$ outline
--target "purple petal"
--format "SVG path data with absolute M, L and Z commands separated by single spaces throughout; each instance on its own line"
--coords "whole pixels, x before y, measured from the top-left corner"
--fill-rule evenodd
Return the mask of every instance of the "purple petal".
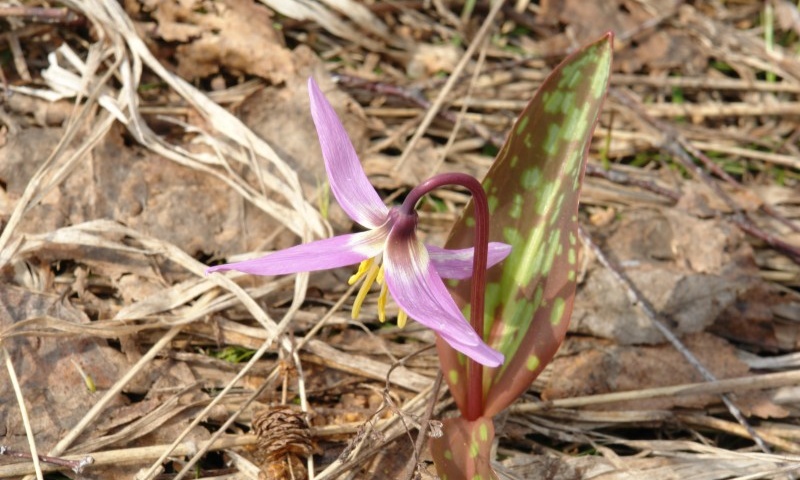
M 219 271 L 233 270 L 256 275 L 280 275 L 301 272 L 329 269 L 356 264 L 366 259 L 378 255 L 384 247 L 388 226 L 360 233 L 338 236 L 292 247 L 254 259 L 211 267 L 206 270 L 206 274 Z
M 484 365 L 492 367 L 500 366 L 504 359 L 503 355 L 487 346 L 463 316 L 436 271 L 425 247 L 417 238 L 413 231 L 395 226 L 389 234 L 384 255 L 385 277 L 390 293 L 400 307 L 412 318 L 435 331 L 455 349 Z
M 473 269 L 473 256 L 474 248 L 461 249 L 457 250 L 450 250 L 430 245 L 426 245 L 430 258 L 440 277 L 451 279 L 463 279 L 471 277 Z M 500 242 L 490 242 L 488 246 L 488 257 L 487 268 L 490 268 L 506 258 L 511 253 L 511 246 Z
M 353 220 L 367 228 L 376 228 L 384 222 L 388 214 L 388 208 L 383 203 L 366 176 L 353 146 L 344 128 L 335 111 L 320 90 L 313 78 L 309 78 L 308 84 L 311 106 L 311 112 L 317 131 L 328 176 L 333 194 L 340 205 Z

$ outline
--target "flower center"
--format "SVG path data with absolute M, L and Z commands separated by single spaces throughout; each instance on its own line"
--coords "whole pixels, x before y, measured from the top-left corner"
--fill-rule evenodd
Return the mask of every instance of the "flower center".
M 376 281 L 380 286 L 380 292 L 378 300 L 378 318 L 381 323 L 385 322 L 386 318 L 385 308 L 388 296 L 388 287 L 385 280 L 383 266 L 376 261 L 377 257 L 372 257 L 361 262 L 356 273 L 351 276 L 348 281 L 349 286 L 363 280 L 363 282 L 357 294 L 352 309 L 351 316 L 354 320 L 359 316 L 360 310 L 366 297 L 372 286 Z M 402 328 L 406 325 L 408 317 L 406 312 L 400 309 L 397 319 L 398 327 Z

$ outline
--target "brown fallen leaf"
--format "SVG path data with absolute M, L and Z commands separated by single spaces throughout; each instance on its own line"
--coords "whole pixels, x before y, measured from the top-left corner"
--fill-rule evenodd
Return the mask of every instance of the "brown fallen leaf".
M 190 254 L 213 253 L 226 255 L 272 247 L 261 243 L 282 226 L 277 221 L 260 210 L 241 200 L 237 193 L 208 174 L 168 161 L 140 147 L 126 146 L 121 127 L 115 127 L 81 164 L 22 219 L 18 229 L 25 233 L 41 233 L 95 219 L 111 219 L 154 237 L 170 242 Z M 48 136 L 49 141 L 36 141 L 28 133 L 0 150 L 0 157 L 7 151 L 10 163 L 0 162 L 0 180 L 5 181 L 11 191 L 19 193 L 32 172 L 45 159 L 57 138 Z M 65 259 L 82 261 L 97 274 L 99 269 L 115 281 L 127 273 L 135 273 L 142 277 L 158 280 L 149 261 L 141 256 L 127 256 L 121 252 L 103 254 L 73 251 L 58 246 L 44 256 L 51 260 Z M 295 236 L 288 235 L 286 241 L 296 242 Z
M 550 379 L 541 397 L 548 400 L 614 392 L 620 392 L 703 381 L 701 376 L 672 345 L 648 346 L 627 346 L 613 345 L 606 341 L 589 338 L 569 338 L 563 348 L 566 353 L 553 361 Z M 686 335 L 683 340 L 688 347 L 717 379 L 741 377 L 750 374 L 748 366 L 737 357 L 735 348 L 719 337 L 706 333 Z M 614 410 L 669 410 L 677 407 L 700 408 L 719 402 L 719 397 L 711 395 L 693 395 L 631 401 L 596 405 L 591 408 Z M 736 396 L 737 404 L 746 414 L 764 417 L 782 417 L 789 414 L 785 409 L 772 403 L 763 392 L 749 392 Z
M 236 74 L 244 73 L 258 76 L 275 84 L 284 82 L 293 75 L 294 69 L 291 52 L 285 47 L 282 37 L 273 26 L 273 14 L 269 9 L 250 0 L 235 0 L 213 1 L 206 0 L 145 1 L 145 8 L 159 22 L 155 35 L 165 40 L 180 42 L 175 52 L 178 74 L 187 79 L 205 78 L 219 72 L 222 67 Z
M 61 437 L 79 421 L 98 399 L 98 394 L 90 391 L 82 375 L 86 375 L 99 392 L 108 389 L 125 371 L 127 363 L 120 353 L 106 345 L 104 340 L 84 337 L 18 336 L 3 339 L 3 345 L 8 349 L 21 386 L 30 418 L 35 427 L 34 432 L 39 449 L 44 452 L 52 448 Z M 38 293 L 0 283 L 0 334 L 5 336 L 16 323 L 26 319 L 48 317 L 78 325 L 88 323 L 86 316 L 56 295 Z M 17 402 L 6 371 L 0 377 L 0 414 L 3 443 L 11 448 L 27 451 L 27 442 Z M 123 395 L 118 395 L 106 408 L 114 409 L 128 402 Z
M 757 284 L 737 297 L 737 301 L 727 307 L 708 330 L 721 337 L 756 350 L 777 353 L 782 347 L 778 340 L 775 325 L 775 316 L 773 312 L 773 307 L 790 303 L 790 299 L 764 284 Z
M 443 72 L 451 73 L 463 54 L 463 49 L 455 45 L 449 44 L 438 45 L 424 44 L 417 44 L 411 54 L 407 68 L 407 73 L 412 79 L 427 78 L 433 75 Z
M 652 28 L 653 23 L 675 14 L 679 2 L 675 0 L 664 1 L 646 5 L 633 0 L 618 0 L 602 2 L 587 2 L 580 0 L 544 0 L 540 3 L 539 22 L 549 25 L 566 25 L 566 29 L 555 29 L 554 34 L 528 47 L 545 55 L 555 55 L 579 45 L 608 31 L 613 31 L 622 42 L 630 41 L 629 37 L 634 37 L 638 48 L 623 48 L 615 51 L 615 68 L 624 72 L 636 72 L 646 69 L 656 72 L 679 68 L 688 73 L 700 74 L 707 65 L 706 58 L 694 38 L 685 30 L 661 24 L 656 30 Z
M 732 226 L 717 219 L 699 219 L 675 209 L 627 209 L 611 228 L 603 248 L 620 264 L 624 272 L 659 313 L 664 315 L 678 334 L 703 331 L 713 323 L 727 307 L 734 303 L 739 295 L 758 282 L 752 251 L 741 233 Z M 596 263 L 591 264 L 585 281 L 578 289 L 570 331 L 612 339 L 621 344 L 662 343 L 663 337 L 640 308 L 633 306 L 624 289 L 608 270 Z

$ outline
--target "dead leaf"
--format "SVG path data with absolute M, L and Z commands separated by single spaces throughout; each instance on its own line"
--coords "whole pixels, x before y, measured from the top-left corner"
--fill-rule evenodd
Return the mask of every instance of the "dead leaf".
M 786 30 L 793 29 L 796 33 L 800 34 L 800 12 L 796 4 L 787 0 L 773 0 L 773 4 L 775 9 L 775 19 L 781 29 Z
M 666 316 L 673 322 L 672 326 L 678 333 L 699 332 L 710 326 L 724 308 L 735 300 L 737 291 L 741 286 L 719 277 L 704 275 L 694 275 L 649 264 L 641 264 L 626 269 L 626 274 L 641 290 L 644 297 L 648 299 L 657 311 Z M 588 273 L 585 284 L 578 291 L 570 328 L 573 332 L 614 339 L 621 344 L 660 343 L 664 341 L 663 335 L 653 326 L 649 317 L 632 303 L 625 290 L 608 270 L 595 264 Z
M 57 144 L 63 133 L 63 129 L 57 128 L 40 129 L 36 128 L 21 129 L 15 134 L 9 134 L 7 143 L 0 150 L 3 160 L 0 164 L 0 182 L 6 186 L 5 190 L 12 197 L 20 196 L 38 168 Z M 17 95 L 12 98 L 20 97 L 23 95 Z
M 269 9 L 250 0 L 170 0 L 166 1 L 147 1 L 146 6 L 158 23 L 157 36 L 165 40 L 180 42 L 175 53 L 178 64 L 178 74 L 187 79 L 204 78 L 220 72 L 221 67 L 230 70 L 234 74 L 247 74 L 256 75 L 274 84 L 281 83 L 293 76 L 294 69 L 291 51 L 286 48 L 280 35 L 273 27 L 273 14 Z
M 553 371 L 547 386 L 542 393 L 542 398 L 549 400 L 614 392 L 621 392 L 704 381 L 702 377 L 673 346 L 619 346 L 589 338 L 569 338 L 563 348 L 569 353 L 555 359 L 552 365 Z M 724 340 L 707 333 L 698 333 L 682 337 L 686 346 L 717 379 L 733 378 L 749 375 L 750 371 L 746 364 L 739 359 L 734 348 Z M 694 395 L 650 399 L 595 405 L 592 409 L 615 410 L 669 410 L 677 407 L 690 408 L 702 408 L 710 404 L 719 402 L 719 397 L 714 395 Z M 788 412 L 770 402 L 762 392 L 747 392 L 737 395 L 737 405 L 749 414 L 784 417 Z
M 412 52 L 406 69 L 410 78 L 415 79 L 426 78 L 442 72 L 451 73 L 463 55 L 463 49 L 453 44 L 449 44 L 435 45 L 422 43 L 416 45 Z
M 756 284 L 751 288 L 739 295 L 736 302 L 728 306 L 709 329 L 712 333 L 742 345 L 746 345 L 761 351 L 777 352 L 781 346 L 776 335 L 773 308 L 775 306 L 788 303 L 788 299 L 784 296 L 772 291 L 764 284 Z
M 42 452 L 51 449 L 65 432 L 75 426 L 98 399 L 98 394 L 89 391 L 80 370 L 90 377 L 99 392 L 108 389 L 125 371 L 127 363 L 119 353 L 106 345 L 104 340 L 81 337 L 20 336 L 3 339 L 3 343 L 8 349 L 24 394 L 29 414 L 33 423 L 37 443 Z M 76 324 L 89 323 L 85 315 L 65 302 L 58 296 L 31 292 L 21 288 L 0 284 L 0 332 L 4 332 L 22 320 L 47 316 Z M 5 371 L 0 377 L 0 419 L 4 420 L 0 428 L 4 438 L 3 443 L 12 448 L 27 451 L 27 442 L 18 406 L 8 375 Z M 114 409 L 128 402 L 123 395 L 118 395 L 106 409 Z
M 702 220 L 673 209 L 633 209 L 625 211 L 602 246 L 616 261 L 641 293 L 659 313 L 665 316 L 678 334 L 703 331 L 757 279 L 752 251 L 741 233 L 730 225 L 715 219 Z M 632 304 L 627 292 L 608 270 L 594 262 L 590 267 L 586 280 L 578 289 L 570 331 L 613 339 L 622 344 L 659 343 L 665 340 L 640 308 Z
M 276 220 L 250 204 L 243 202 L 237 193 L 207 174 L 166 160 L 143 149 L 126 145 L 120 128 L 115 128 L 92 152 L 90 157 L 25 216 L 18 227 L 20 232 L 33 233 L 52 231 L 64 226 L 102 218 L 112 219 L 148 235 L 170 242 L 190 254 L 211 253 L 226 255 L 273 247 L 262 242 L 281 227 Z M 9 190 L 17 191 L 45 158 L 51 143 L 23 137 L 8 146 L 11 163 L 0 162 L 0 179 L 8 183 Z M 94 256 L 57 247 L 63 251 L 52 250 L 49 259 L 83 260 L 94 269 L 101 269 L 116 281 L 125 273 L 136 273 L 147 278 L 154 278 L 150 261 L 140 256 L 121 261 L 117 251 Z

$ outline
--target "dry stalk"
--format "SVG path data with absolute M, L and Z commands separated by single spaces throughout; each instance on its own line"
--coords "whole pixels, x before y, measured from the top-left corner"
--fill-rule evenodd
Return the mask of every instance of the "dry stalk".
M 33 466 L 38 480 L 44 480 L 42 469 L 40 463 L 34 436 L 26 406 L 24 396 L 20 387 L 14 366 L 10 356 L 5 346 L 3 346 L 3 353 L 6 365 L 14 392 L 16 397 L 26 434 L 30 451 Z
M 499 0 L 494 3 L 475 36 L 464 54 L 456 66 L 434 101 L 417 129 L 412 137 L 406 145 L 401 156 L 396 163 L 394 167 L 395 172 L 401 169 L 432 122 L 443 105 L 446 97 L 452 89 L 461 76 L 461 72 L 465 69 L 473 54 L 482 43 L 484 38 L 494 24 L 494 20 L 504 4 L 504 0 Z
M 105 409 L 105 407 L 117 397 L 125 386 L 150 363 L 157 354 L 163 349 L 168 346 L 172 339 L 180 332 L 182 327 L 178 326 L 172 328 L 162 336 L 160 340 L 150 348 L 146 354 L 142 356 L 132 368 L 109 389 L 103 395 L 74 427 L 57 444 L 49 453 L 50 456 L 58 456 L 64 453 L 72 444 L 98 417 Z
M 101 466 L 124 465 L 140 463 L 156 458 L 169 446 L 165 445 L 154 445 L 150 446 L 115 450 L 91 453 L 95 466 Z M 205 448 L 210 446 L 210 450 L 214 451 L 252 445 L 256 444 L 256 437 L 252 435 L 230 435 L 214 442 L 204 441 L 197 444 L 190 442 L 183 443 L 174 449 L 172 454 L 176 456 L 183 456 L 190 455 L 199 448 Z M 0 478 L 9 478 L 34 473 L 32 464 L 26 462 L 7 465 L 0 465 Z M 62 459 L 77 461 L 82 461 L 86 457 L 79 454 L 65 455 Z M 60 470 L 65 467 L 50 465 L 42 465 L 42 471 L 49 472 Z
M 517 403 L 508 408 L 511 413 L 530 413 L 559 408 L 573 408 L 636 400 L 645 400 L 669 397 L 695 395 L 717 395 L 727 393 L 734 393 L 746 391 L 771 389 L 800 383 L 800 369 L 786 372 L 756 375 L 744 377 L 645 389 L 568 398 L 532 403 Z

